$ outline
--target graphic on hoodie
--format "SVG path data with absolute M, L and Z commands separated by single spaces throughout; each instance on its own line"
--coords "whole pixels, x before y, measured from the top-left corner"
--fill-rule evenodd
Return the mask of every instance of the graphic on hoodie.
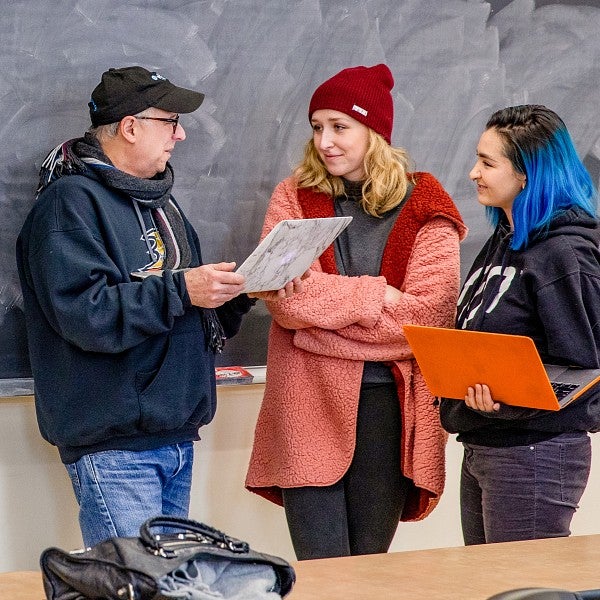
M 152 260 L 139 270 L 144 271 L 150 269 L 163 269 L 166 252 L 164 243 L 156 227 L 153 227 L 145 231 L 145 235 L 140 236 L 140 240 L 145 242 L 148 247 L 147 253 Z
M 495 309 L 502 297 L 509 289 L 515 278 L 517 272 L 515 266 L 491 265 L 479 268 L 474 271 L 465 283 L 458 300 L 459 311 L 457 321 L 462 329 L 466 329 L 470 321 L 472 321 L 482 307 L 484 297 L 484 293 L 488 285 L 495 285 L 497 289 L 496 293 L 485 309 L 485 313 L 489 314 Z M 499 284 L 496 278 L 500 278 Z

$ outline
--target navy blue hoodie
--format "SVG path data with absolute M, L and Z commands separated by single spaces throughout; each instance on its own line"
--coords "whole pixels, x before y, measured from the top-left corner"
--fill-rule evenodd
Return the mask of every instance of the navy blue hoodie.
M 573 207 L 552 220 L 546 235 L 531 242 L 527 249 L 518 252 L 510 249 L 511 234 L 506 223 L 501 223 L 478 255 L 466 279 L 458 301 L 457 327 L 472 330 L 524 335 L 532 338 L 544 362 L 554 364 L 566 364 L 589 368 L 600 368 L 600 227 L 598 220 Z M 497 446 L 524 445 L 547 439 L 564 432 L 595 431 L 600 427 L 600 386 L 596 386 L 581 398 L 558 412 L 513 407 L 502 404 L 499 412 L 487 413 L 471 410 L 464 402 L 451 399 L 441 399 L 440 412 L 442 424 L 447 431 L 459 434 L 458 440 L 480 445 Z
M 85 173 L 60 177 L 42 192 L 28 216 L 17 241 L 17 262 L 24 299 L 29 349 L 35 385 L 35 401 L 39 427 L 44 439 L 57 446 L 63 462 L 70 463 L 89 453 L 109 449 L 146 450 L 169 444 L 198 439 L 198 428 L 212 420 L 216 406 L 216 395 L 213 352 L 206 343 L 200 311 L 190 303 L 182 273 L 166 271 L 163 276 L 136 280 L 130 273 L 144 269 L 151 262 L 147 240 L 130 196 L 106 187 L 88 168 Z M 216 309 L 228 338 L 238 331 L 243 314 L 249 310 L 252 302 L 245 294 Z M 189 222 L 183 217 L 192 254 L 191 267 L 202 264 L 199 241 Z M 151 223 L 150 209 L 141 207 L 142 222 Z

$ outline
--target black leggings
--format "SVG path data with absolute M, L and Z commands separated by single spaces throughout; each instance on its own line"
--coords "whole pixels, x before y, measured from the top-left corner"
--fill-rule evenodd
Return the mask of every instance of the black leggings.
M 410 481 L 401 475 L 400 456 L 401 427 L 399 398 L 394 384 L 365 384 L 361 389 L 358 412 L 356 449 L 350 467 L 341 480 L 331 486 L 291 488 L 283 489 L 283 501 L 290 534 L 296 555 L 299 560 L 387 552 L 396 531 Z

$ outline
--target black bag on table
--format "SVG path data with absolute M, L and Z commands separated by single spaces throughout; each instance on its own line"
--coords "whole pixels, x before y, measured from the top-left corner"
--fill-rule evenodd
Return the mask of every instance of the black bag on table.
M 112 538 L 85 550 L 69 552 L 56 548 L 45 549 L 40 558 L 44 588 L 48 600 L 183 600 L 224 599 L 239 600 L 285 597 L 295 583 L 295 573 L 291 565 L 281 558 L 252 550 L 247 543 L 231 537 L 209 526 L 192 520 L 174 517 L 159 516 L 147 520 L 140 528 L 140 535 L 136 538 Z

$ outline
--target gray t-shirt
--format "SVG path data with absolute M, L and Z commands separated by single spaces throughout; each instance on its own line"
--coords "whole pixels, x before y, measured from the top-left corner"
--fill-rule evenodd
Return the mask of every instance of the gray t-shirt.
M 402 202 L 397 206 L 380 217 L 375 217 L 365 212 L 360 203 L 362 195 L 362 182 L 352 182 L 344 180 L 346 194 L 334 199 L 335 216 L 352 216 L 353 220 L 334 242 L 334 250 L 337 269 L 340 274 L 350 276 L 358 276 L 362 275 L 379 276 L 383 254 L 390 233 L 403 206 L 410 195 L 414 186 L 411 184 Z M 381 383 L 394 381 L 390 368 L 383 363 L 366 361 L 363 376 L 363 383 Z

